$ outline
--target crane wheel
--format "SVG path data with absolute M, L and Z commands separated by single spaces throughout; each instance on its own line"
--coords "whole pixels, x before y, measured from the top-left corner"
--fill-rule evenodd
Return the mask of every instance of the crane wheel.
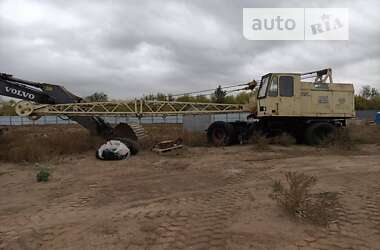
M 235 136 L 234 135 L 234 129 L 232 125 L 228 123 L 222 121 L 219 121 L 212 123 L 207 130 L 207 132 L 208 142 L 216 146 L 226 146 L 232 144 Z
M 305 137 L 307 144 L 312 145 L 318 145 L 331 142 L 335 137 L 337 132 L 337 128 L 333 124 L 326 122 L 317 122 L 319 123 L 314 123 L 309 126 L 306 130 L 306 134 Z
M 21 101 L 17 103 L 16 102 L 15 109 L 16 114 L 22 117 L 26 117 L 31 115 L 32 114 L 34 110 L 33 105 L 31 102 L 25 101 Z

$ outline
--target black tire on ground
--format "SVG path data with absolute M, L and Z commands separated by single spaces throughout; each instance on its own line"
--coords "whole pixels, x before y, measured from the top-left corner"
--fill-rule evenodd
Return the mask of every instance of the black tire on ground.
M 337 127 L 332 124 L 325 122 L 317 122 L 319 123 L 314 123 L 310 125 L 309 126 L 306 130 L 305 137 L 307 144 L 312 145 L 318 145 L 331 142 L 335 137 L 337 132 Z
M 208 142 L 213 145 L 216 146 L 224 146 L 231 145 L 234 141 L 236 138 L 233 126 L 230 124 L 222 121 L 219 121 L 212 123 L 209 127 L 207 131 Z
M 135 141 L 131 139 L 127 138 L 112 138 L 112 140 L 118 140 L 124 143 L 130 150 L 132 155 L 136 155 L 140 150 L 140 145 Z

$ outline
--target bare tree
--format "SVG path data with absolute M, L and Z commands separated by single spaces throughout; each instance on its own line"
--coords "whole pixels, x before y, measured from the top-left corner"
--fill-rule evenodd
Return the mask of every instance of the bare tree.
M 379 91 L 375 88 L 370 87 L 372 86 L 366 85 L 364 86 L 363 86 L 360 92 L 360 96 L 368 100 L 369 99 L 373 99 L 377 97 L 378 95 L 379 97 Z

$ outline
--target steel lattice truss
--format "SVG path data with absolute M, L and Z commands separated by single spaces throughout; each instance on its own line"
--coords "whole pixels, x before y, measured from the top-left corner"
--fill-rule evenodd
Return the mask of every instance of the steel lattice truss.
M 168 101 L 159 101 L 135 100 L 134 101 L 120 102 L 104 102 L 82 103 L 59 104 L 55 105 L 34 105 L 32 115 L 40 116 L 45 115 L 56 115 L 79 116 L 118 116 L 116 115 L 125 116 L 135 116 L 139 117 L 146 116 L 160 116 L 184 114 L 195 114 L 230 113 L 243 112 L 243 106 L 238 104 L 199 103 Z

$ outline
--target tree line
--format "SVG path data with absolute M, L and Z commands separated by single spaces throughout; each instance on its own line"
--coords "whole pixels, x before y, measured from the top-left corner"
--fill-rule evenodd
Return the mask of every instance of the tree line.
M 360 95 L 355 95 L 355 106 L 356 110 L 380 110 L 380 95 L 378 90 L 368 85 L 364 86 L 363 86 L 359 94 Z
M 247 103 L 252 95 L 252 93 L 250 92 L 243 91 L 235 95 L 228 95 L 227 91 L 223 90 L 222 86 L 218 86 L 216 90 L 212 94 L 202 95 L 188 95 L 174 96 L 170 94 L 161 93 L 145 95 L 143 99 L 147 100 L 170 101 L 186 102 L 207 103 L 221 103 L 238 104 L 242 104 Z

